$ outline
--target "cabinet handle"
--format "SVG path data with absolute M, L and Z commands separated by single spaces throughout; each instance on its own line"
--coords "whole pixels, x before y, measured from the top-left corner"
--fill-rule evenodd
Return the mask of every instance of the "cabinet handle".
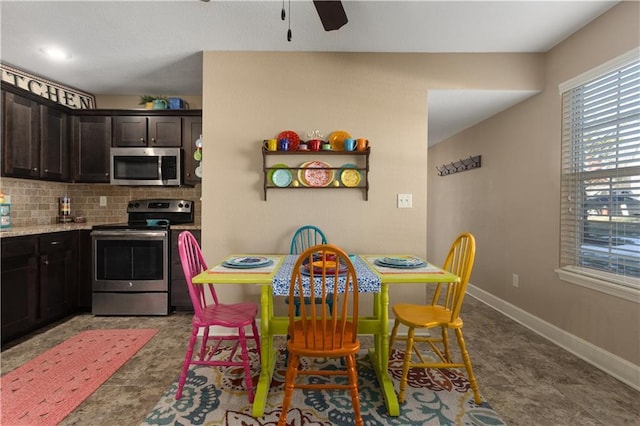
M 36 167 L 32 169 L 34 170 L 32 171 L 37 172 L 38 170 L 38 168 Z
M 57 245 L 62 243 L 59 241 L 53 241 L 49 243 L 51 244 L 49 245 Z
M 156 142 L 155 138 L 152 138 L 151 141 L 154 145 Z
M 49 261 L 45 259 L 44 261 L 43 259 L 43 264 L 48 265 L 49 263 Z
M 144 142 L 143 143 L 145 142 L 144 138 L 140 138 L 140 142 Z

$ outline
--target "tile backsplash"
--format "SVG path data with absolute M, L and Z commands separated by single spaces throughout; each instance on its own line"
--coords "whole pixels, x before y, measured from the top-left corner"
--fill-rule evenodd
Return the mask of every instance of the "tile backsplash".
M 10 197 L 11 205 L 11 221 L 13 227 L 56 224 L 58 217 L 58 199 L 62 196 L 68 196 L 71 200 L 71 216 L 85 216 L 89 223 L 110 223 L 127 222 L 126 206 L 129 201 L 135 199 L 166 198 L 177 198 L 195 201 L 195 224 L 199 225 L 201 221 L 201 184 L 194 187 L 133 187 L 104 184 L 90 184 L 62 183 L 25 179 L 3 178 L 0 182 L 0 187 L 5 195 Z M 100 196 L 106 197 L 107 206 L 100 206 Z

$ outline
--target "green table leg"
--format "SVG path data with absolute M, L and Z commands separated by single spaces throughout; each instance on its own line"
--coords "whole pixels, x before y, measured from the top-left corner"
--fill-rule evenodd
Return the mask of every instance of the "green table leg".
M 369 357 L 376 373 L 387 408 L 389 416 L 399 416 L 400 412 L 399 405 L 396 392 L 395 393 L 394 385 L 388 372 L 388 370 L 382 370 L 381 367 L 383 357 L 379 357 L 374 348 L 369 349 Z
M 261 369 L 252 406 L 252 415 L 255 417 L 262 417 L 264 413 L 268 393 L 275 366 L 276 354 L 273 345 L 273 336 L 270 331 L 272 312 L 272 298 L 270 285 L 262 285 L 261 290 Z

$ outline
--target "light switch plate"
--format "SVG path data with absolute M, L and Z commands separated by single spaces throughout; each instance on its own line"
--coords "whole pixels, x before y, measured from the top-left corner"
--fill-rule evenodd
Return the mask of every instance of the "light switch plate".
M 101 207 L 107 206 L 107 197 L 105 196 L 100 196 L 99 202 Z
M 397 208 L 412 208 L 412 194 L 398 194 L 397 197 Z

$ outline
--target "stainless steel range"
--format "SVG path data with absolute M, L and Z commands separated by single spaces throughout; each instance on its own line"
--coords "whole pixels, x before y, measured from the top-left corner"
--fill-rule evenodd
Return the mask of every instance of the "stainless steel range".
M 189 200 L 159 199 L 130 201 L 127 208 L 128 223 L 93 226 L 91 235 L 93 254 L 92 314 L 97 315 L 168 315 L 170 311 L 170 276 L 171 254 L 170 228 L 171 224 L 194 223 L 194 202 Z

